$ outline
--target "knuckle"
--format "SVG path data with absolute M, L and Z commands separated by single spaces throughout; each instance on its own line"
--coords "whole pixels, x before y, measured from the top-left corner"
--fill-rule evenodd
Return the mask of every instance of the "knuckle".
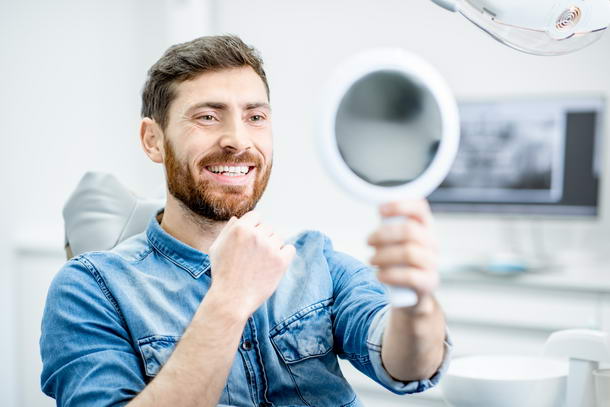
M 379 265 L 378 260 L 378 254 L 374 254 L 369 260 L 369 263 L 372 265 Z
M 404 262 L 408 264 L 412 262 L 413 260 L 414 254 L 414 250 L 413 246 L 409 244 L 404 244 L 402 250 L 402 254 Z
M 401 237 L 405 240 L 409 240 L 413 235 L 413 231 L 415 227 L 414 222 L 406 222 L 401 225 Z
M 265 232 L 264 227 L 259 226 L 252 229 L 253 233 L 256 237 L 258 239 L 264 240 L 265 234 Z
M 274 268 L 282 270 L 285 269 L 288 263 L 287 259 L 286 259 L 277 251 L 273 256 L 273 264 Z
M 296 248 L 292 245 L 289 245 L 288 251 L 289 249 L 289 253 L 288 257 L 290 262 L 297 256 L 297 252 Z
M 270 238 L 263 233 L 255 233 L 255 238 L 258 245 L 264 247 L 268 254 L 272 252 L 272 246 L 270 242 Z
M 370 245 L 374 245 L 378 243 L 378 234 L 377 232 L 373 232 L 368 236 L 367 243 Z
M 234 234 L 238 236 L 242 236 L 246 234 L 247 232 L 247 226 L 242 222 L 237 221 L 234 226 L 233 229 Z
M 436 276 L 437 280 L 439 278 L 436 270 L 438 269 L 439 263 L 438 257 L 434 255 L 430 258 L 429 265 L 430 270 L 434 270 L 434 272 Z
M 400 273 L 400 279 L 403 284 L 408 286 L 413 287 L 416 285 L 416 280 L 414 275 L 412 271 L 406 270 L 397 270 L 397 273 Z
M 415 274 L 415 272 L 411 271 L 407 271 L 403 274 L 405 274 L 405 282 L 409 285 L 413 287 L 416 287 L 418 282 L 418 280 Z
M 432 274 L 431 272 L 431 289 L 434 290 L 439 287 L 440 283 L 440 277 L 438 273 L 437 272 L 433 272 Z

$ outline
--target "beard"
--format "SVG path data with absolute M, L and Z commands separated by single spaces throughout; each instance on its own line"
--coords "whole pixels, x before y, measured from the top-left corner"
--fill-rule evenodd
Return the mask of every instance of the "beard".
M 206 171 L 206 166 L 218 163 L 254 163 L 256 170 L 256 176 L 251 193 L 246 192 L 250 189 L 250 185 L 220 185 L 211 180 L 205 179 L 197 180 L 186 164 L 178 160 L 170 141 L 166 137 L 164 144 L 166 154 L 165 161 L 168 191 L 182 205 L 196 215 L 214 221 L 227 221 L 234 216 L 238 218 L 255 208 L 267 185 L 271 173 L 272 161 L 267 167 L 263 168 L 261 159 L 248 151 L 237 154 L 221 151 L 206 156 L 197 163 L 197 169 L 200 173 Z

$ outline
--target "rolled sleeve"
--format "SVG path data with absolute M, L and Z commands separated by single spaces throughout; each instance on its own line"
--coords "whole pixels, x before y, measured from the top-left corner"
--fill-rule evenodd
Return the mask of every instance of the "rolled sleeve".
M 41 386 L 44 393 L 56 399 L 58 406 L 120 406 L 126 404 L 144 388 L 145 384 L 141 364 L 133 348 L 123 319 L 115 302 L 108 292 L 102 279 L 93 266 L 84 258 L 78 258 L 67 263 L 52 282 L 48 295 L 42 322 L 40 346 L 43 369 L 41 375 Z
M 369 328 L 367 341 L 368 353 L 370 362 L 380 384 L 391 391 L 398 394 L 411 394 L 426 391 L 437 384 L 448 368 L 451 354 L 452 344 L 448 331 L 446 329 L 444 344 L 444 354 L 442 362 L 439 368 L 432 377 L 428 379 L 406 382 L 399 381 L 392 378 L 383 365 L 381 355 L 381 347 L 383 335 L 387 325 L 389 315 L 390 307 L 389 305 L 376 314 Z
M 330 240 L 326 238 L 324 251 L 334 283 L 333 325 L 336 349 L 339 357 L 349 360 L 354 367 L 387 389 L 397 394 L 406 394 L 422 392 L 436 385 L 448 367 L 452 345 L 448 333 L 446 332 L 443 361 L 439 369 L 430 379 L 407 382 L 403 382 L 393 379 L 382 364 L 381 353 L 382 338 L 388 321 L 390 306 L 386 289 L 377 279 L 370 267 L 348 255 L 333 250 Z

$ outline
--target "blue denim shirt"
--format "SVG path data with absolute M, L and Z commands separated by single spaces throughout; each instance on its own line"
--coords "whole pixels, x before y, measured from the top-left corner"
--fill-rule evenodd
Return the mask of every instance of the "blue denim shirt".
M 167 234 L 153 217 L 146 232 L 128 239 L 111 251 L 86 253 L 67 262 L 51 284 L 42 323 L 41 350 L 43 365 L 41 383 L 44 393 L 55 398 L 59 406 L 120 406 L 128 403 L 153 379 L 168 359 L 210 286 L 213 272 L 207 255 L 186 245 Z M 298 252 L 274 294 L 248 319 L 220 401 L 220 405 L 241 406 L 362 406 L 355 393 L 340 371 L 337 357 L 348 359 L 356 368 L 392 392 L 401 394 L 425 391 L 436 383 L 447 366 L 448 352 L 441 368 L 431 379 L 405 383 L 392 379 L 382 365 L 380 354 L 382 337 L 389 309 L 385 290 L 368 267 L 351 257 L 334 250 L 328 238 L 318 232 L 305 232 L 291 240 Z

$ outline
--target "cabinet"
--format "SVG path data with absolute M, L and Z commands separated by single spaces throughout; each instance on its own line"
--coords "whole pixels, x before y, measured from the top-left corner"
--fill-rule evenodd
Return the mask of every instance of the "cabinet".
M 17 407 L 48 407 L 55 406 L 54 400 L 44 395 L 40 389 L 40 375 L 42 368 L 39 348 L 40 326 L 48 289 L 53 278 L 65 261 L 65 255 L 62 250 L 49 244 L 43 245 L 27 245 L 23 244 L 18 246 L 14 253 L 16 302 L 15 306 L 16 314 L 16 328 L 14 332 L 16 345 L 16 358 L 18 362 L 16 367 L 17 385 Z

